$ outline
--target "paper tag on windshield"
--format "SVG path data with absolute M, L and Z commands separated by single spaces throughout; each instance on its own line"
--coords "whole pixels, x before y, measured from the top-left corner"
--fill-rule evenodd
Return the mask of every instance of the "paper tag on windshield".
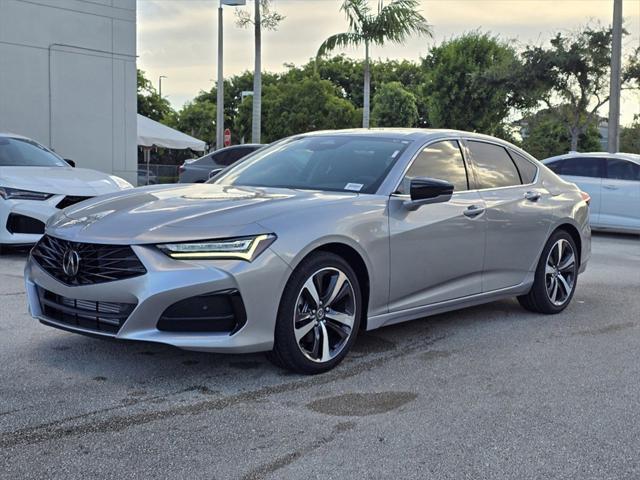
M 345 186 L 345 190 L 355 191 L 358 192 L 362 189 L 363 185 L 364 184 L 354 183 L 349 183 Z

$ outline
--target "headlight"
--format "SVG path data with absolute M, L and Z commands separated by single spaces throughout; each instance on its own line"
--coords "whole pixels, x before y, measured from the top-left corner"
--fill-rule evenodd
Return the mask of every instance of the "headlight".
M 272 234 L 265 234 L 256 236 L 216 240 L 212 240 L 183 243 L 164 244 L 156 245 L 159 249 L 169 256 L 176 259 L 239 259 L 251 262 L 270 245 L 275 241 L 276 236 Z
M 32 191 L 16 189 L 4 187 L 0 187 L 0 198 L 7 200 L 11 199 L 18 200 L 39 200 L 41 201 L 46 200 L 55 194 L 40 192 Z

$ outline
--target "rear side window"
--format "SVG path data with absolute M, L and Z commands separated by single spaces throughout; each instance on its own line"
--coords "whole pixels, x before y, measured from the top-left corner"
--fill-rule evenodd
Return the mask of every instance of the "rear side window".
M 554 168 L 553 171 L 560 175 L 572 176 L 591 177 L 597 178 L 602 176 L 601 173 L 601 159 L 592 157 L 573 157 L 553 163 Z
M 509 151 L 509 152 L 520 174 L 521 179 L 523 184 L 528 184 L 533 183 L 537 173 L 537 168 L 535 164 L 527 159 L 521 155 L 513 151 Z
M 620 159 L 609 158 L 605 160 L 606 164 L 606 178 L 610 179 L 627 180 L 636 181 L 640 180 L 640 165 L 626 160 Z
M 459 145 L 457 141 L 441 141 L 430 145 L 423 149 L 415 159 L 405 176 L 398 190 L 398 193 L 409 193 L 411 179 L 418 177 L 425 177 L 443 180 L 447 181 L 454 185 L 454 191 L 463 191 L 468 190 L 468 183 L 466 170 L 462 154 Z
M 521 181 L 519 173 L 513 161 L 504 148 L 500 146 L 483 142 L 472 141 L 468 141 L 468 145 L 472 155 L 477 170 L 478 182 L 478 188 L 483 189 L 520 185 Z

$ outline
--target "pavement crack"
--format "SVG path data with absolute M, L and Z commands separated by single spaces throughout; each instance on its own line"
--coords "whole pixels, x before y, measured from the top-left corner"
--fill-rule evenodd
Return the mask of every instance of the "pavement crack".
M 244 475 L 241 480 L 260 480 L 265 478 L 269 475 L 291 464 L 305 455 L 314 451 L 332 442 L 340 435 L 355 428 L 357 423 L 350 421 L 348 422 L 342 422 L 335 425 L 330 433 L 315 440 L 312 444 L 304 446 L 294 451 L 279 457 L 272 461 L 262 465 Z
M 321 385 L 325 385 L 337 381 L 346 379 L 385 365 L 392 360 L 410 355 L 445 338 L 446 334 L 435 338 L 423 338 L 391 353 L 379 356 L 373 359 L 351 362 L 325 374 L 285 383 L 265 386 L 248 392 L 242 392 L 227 396 L 174 407 L 163 410 L 150 411 L 112 417 L 104 420 L 100 419 L 70 426 L 61 426 L 71 420 L 80 419 L 102 412 L 93 412 L 47 424 L 19 429 L 0 436 L 0 448 L 8 448 L 20 445 L 29 445 L 76 436 L 88 434 L 119 432 L 137 426 L 182 415 L 195 415 L 213 411 L 218 411 L 242 403 L 258 401 L 270 396 Z M 118 407 L 113 407 L 102 411 L 113 410 Z

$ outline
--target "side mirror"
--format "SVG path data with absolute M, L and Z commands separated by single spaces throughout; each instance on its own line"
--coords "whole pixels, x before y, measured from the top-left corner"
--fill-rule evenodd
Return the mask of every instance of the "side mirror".
M 76 167 L 76 165 L 75 161 L 74 161 L 70 159 L 64 159 L 64 161 L 70 165 L 72 167 Z
M 209 174 L 209 179 L 211 179 L 218 175 L 221 171 L 222 173 L 223 168 L 217 168 L 212 170 L 211 170 Z
M 421 177 L 411 179 L 410 188 L 410 200 L 404 202 L 404 206 L 412 211 L 422 205 L 436 203 L 443 203 L 450 200 L 454 190 L 454 186 L 450 183 L 444 180 Z

